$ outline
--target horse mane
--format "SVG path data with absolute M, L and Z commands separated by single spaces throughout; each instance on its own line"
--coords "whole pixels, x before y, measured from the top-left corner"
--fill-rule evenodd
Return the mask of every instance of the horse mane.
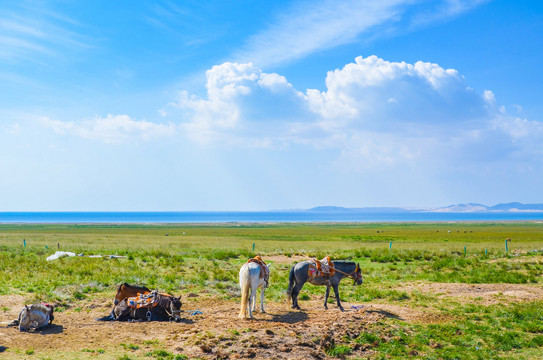
M 168 308 L 171 302 L 171 299 L 168 297 L 158 294 L 157 295 L 157 299 L 158 305 L 164 308 Z
M 133 288 L 141 290 L 147 291 L 151 292 L 149 291 L 151 290 L 144 286 L 132 285 L 131 285 L 125 282 L 125 283 L 119 285 L 117 292 L 119 292 L 123 286 L 131 288 Z
M 352 261 L 342 260 L 332 260 L 335 264 L 339 264 L 352 265 L 356 265 L 356 262 Z

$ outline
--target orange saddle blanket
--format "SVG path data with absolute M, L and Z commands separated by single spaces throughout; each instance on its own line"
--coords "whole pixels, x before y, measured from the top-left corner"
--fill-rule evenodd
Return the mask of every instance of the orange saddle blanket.
M 146 294 L 139 294 L 135 297 L 131 297 L 127 298 L 127 305 L 132 308 L 137 309 L 145 307 L 148 308 L 156 306 L 158 302 L 157 296 L 157 292 L 153 290 L 153 292 Z

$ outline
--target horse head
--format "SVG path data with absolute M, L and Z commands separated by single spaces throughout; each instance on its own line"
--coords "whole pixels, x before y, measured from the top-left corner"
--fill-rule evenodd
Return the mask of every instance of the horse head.
M 352 274 L 353 274 L 353 279 L 354 281 L 353 285 L 361 285 L 363 282 L 363 278 L 361 273 L 361 269 L 359 265 L 359 263 L 357 263 L 355 269 Z
M 132 286 L 125 282 L 118 287 L 117 292 L 114 299 L 113 304 L 116 305 L 121 301 L 128 297 L 133 297 L 138 295 L 138 293 L 149 293 L 150 291 L 147 287 L 141 286 Z
M 29 306 L 25 304 L 24 308 L 22 310 L 19 315 L 19 331 L 25 331 L 29 329 L 31 321 L 30 316 L 30 308 Z
M 121 301 L 127 296 L 124 296 L 124 287 L 129 285 L 126 283 L 123 284 L 119 285 L 113 303 L 114 305 L 118 305 L 120 301 Z
M 181 299 L 180 301 L 181 296 L 177 297 L 175 297 L 171 296 L 170 298 L 169 296 L 169 310 L 167 311 L 171 321 L 174 321 L 179 322 L 180 320 L 180 316 L 182 304 Z

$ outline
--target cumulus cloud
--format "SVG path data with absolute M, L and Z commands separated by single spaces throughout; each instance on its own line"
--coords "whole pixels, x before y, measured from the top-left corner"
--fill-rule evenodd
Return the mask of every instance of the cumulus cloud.
M 328 119 L 351 118 L 351 126 L 360 128 L 386 131 L 392 123 L 404 125 L 419 124 L 437 124 L 442 127 L 460 122 L 465 122 L 487 116 L 488 101 L 466 85 L 463 77 L 455 69 L 443 69 L 439 65 L 420 61 L 414 64 L 402 62 L 389 62 L 375 56 L 357 57 L 354 63 L 347 64 L 344 68 L 329 72 L 326 79 L 327 90 L 323 92 L 312 90 L 307 91 L 307 98 L 312 110 Z
M 211 141 L 219 137 L 224 141 L 229 139 L 235 141 L 237 137 L 254 144 L 269 145 L 268 137 L 281 137 L 289 126 L 303 119 L 304 95 L 295 90 L 291 84 L 282 76 L 263 72 L 252 64 L 223 63 L 207 71 L 207 98 L 200 98 L 183 91 L 179 94 L 178 100 L 173 106 L 182 109 L 186 121 L 182 126 L 189 135 L 198 140 L 204 142 Z
M 200 97 L 182 91 L 174 106 L 181 110 L 183 132 L 193 139 L 202 142 L 234 143 L 244 147 L 264 146 L 271 147 L 283 147 L 295 144 L 324 148 L 336 148 L 345 163 L 357 162 L 365 165 L 406 163 L 438 158 L 450 161 L 469 157 L 473 150 L 482 161 L 490 159 L 498 152 L 509 152 L 518 147 L 519 141 L 524 138 L 541 140 L 543 136 L 540 123 L 509 116 L 504 107 L 499 104 L 490 90 L 477 91 L 468 86 L 463 76 L 456 69 L 445 69 L 436 64 L 420 61 L 413 64 L 402 62 L 390 62 L 375 56 L 356 58 L 354 62 L 326 74 L 326 90 L 308 89 L 300 92 L 284 77 L 278 74 L 264 72 L 253 64 L 226 63 L 215 66 L 207 72 L 206 96 Z
M 128 115 L 110 115 L 106 117 L 97 117 L 91 120 L 75 121 L 64 121 L 56 120 L 45 117 L 40 119 L 40 123 L 45 127 L 50 129 L 59 134 L 73 135 L 88 139 L 99 140 L 108 143 L 121 143 L 130 140 L 146 140 L 167 135 L 173 135 L 176 131 L 175 125 L 171 124 L 159 124 L 143 120 L 139 121 L 131 119 Z

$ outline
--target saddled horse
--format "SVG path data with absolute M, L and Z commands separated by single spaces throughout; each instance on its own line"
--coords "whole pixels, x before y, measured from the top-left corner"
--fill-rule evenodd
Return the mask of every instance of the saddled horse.
M 114 300 L 114 305 L 116 305 L 126 298 L 130 297 L 134 297 L 140 294 L 147 294 L 151 292 L 151 290 L 144 286 L 131 285 L 125 282 L 118 287 Z
M 249 318 L 253 318 L 253 312 L 256 308 L 256 292 L 259 287 L 261 290 L 261 312 L 265 314 L 264 305 L 264 297 L 265 289 L 268 285 L 269 271 L 269 266 L 261 262 L 261 266 L 256 262 L 252 262 L 251 261 L 246 263 L 241 267 L 239 274 L 239 282 L 241 290 L 241 305 L 238 317 L 243 319 L 247 317 L 247 309 L 249 313 Z M 261 272 L 266 271 L 267 268 L 267 274 L 261 274 Z
M 304 261 L 298 263 L 291 268 L 289 275 L 289 285 L 287 293 L 292 300 L 292 308 L 300 310 L 298 303 L 298 295 L 305 283 L 308 282 L 314 285 L 319 285 L 326 286 L 326 293 L 324 303 L 324 308 L 328 310 L 327 303 L 330 291 L 330 287 L 332 287 L 337 301 L 338 308 L 342 311 L 345 309 L 341 306 L 338 287 L 341 280 L 346 277 L 351 277 L 354 281 L 354 285 L 361 285 L 363 281 L 360 266 L 356 262 L 338 261 L 332 261 L 335 270 L 334 274 L 328 277 L 320 275 L 322 276 L 309 277 L 309 269 L 311 261 Z
M 129 297 L 125 298 L 118 303 L 113 310 L 111 315 L 105 318 L 98 319 L 104 321 L 123 321 L 136 320 L 159 321 L 180 321 L 181 305 L 180 297 L 162 294 L 154 291 L 142 296 L 147 297 L 151 300 L 147 305 L 140 305 L 134 302 L 135 297 Z
M 145 295 L 151 293 L 151 290 L 145 286 L 131 285 L 125 282 L 125 283 L 119 285 L 117 289 L 113 303 L 116 306 L 121 303 L 125 299 L 138 296 L 140 293 Z M 97 319 L 97 320 L 102 321 L 112 321 L 117 319 L 115 312 L 115 307 L 111 310 L 111 312 L 108 316 Z M 172 295 L 161 293 L 161 295 L 168 296 Z

